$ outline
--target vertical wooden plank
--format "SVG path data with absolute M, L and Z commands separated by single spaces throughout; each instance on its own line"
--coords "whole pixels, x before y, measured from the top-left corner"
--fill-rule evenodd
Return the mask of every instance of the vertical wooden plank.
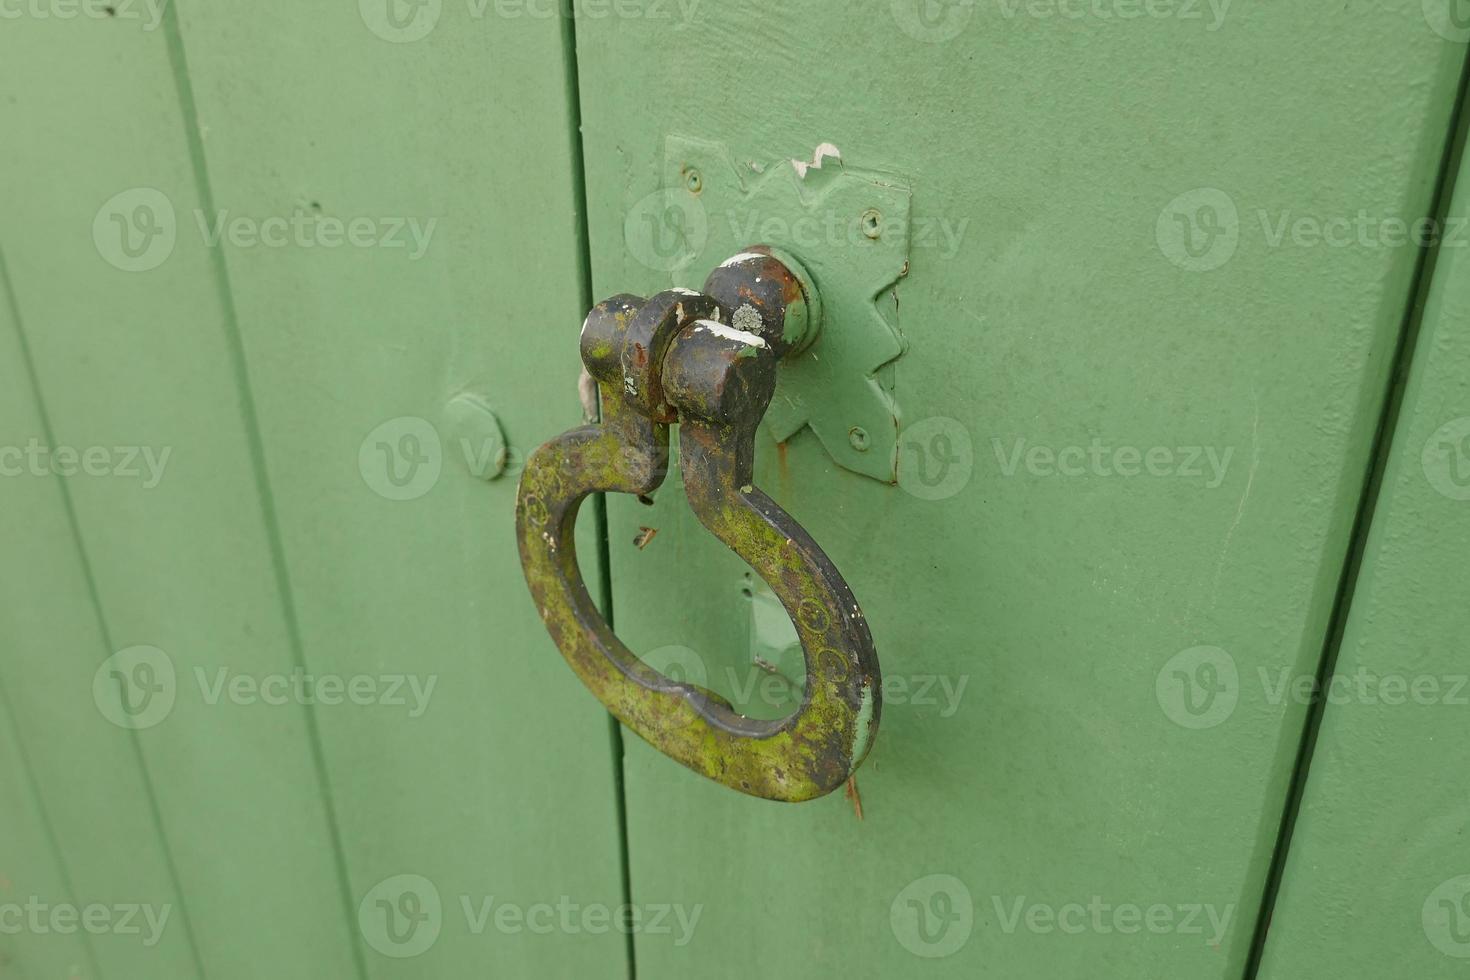
M 27 17 L 9 22 L 0 42 L 8 96 L 0 110 L 5 131 L 28 135 L 11 146 L 13 168 L 0 211 L 16 307 L 28 336 L 58 446 L 106 449 L 93 475 L 73 460 L 69 485 L 111 642 L 120 649 L 154 648 L 151 676 L 122 666 L 143 711 L 139 736 L 207 977 L 306 976 L 356 975 L 353 908 L 333 857 L 331 820 L 313 749 L 308 709 L 294 702 L 278 707 L 209 695 L 218 673 L 287 677 L 298 664 L 259 492 L 248 421 L 215 268 L 202 241 L 157 230 L 172 220 L 163 202 L 185 216 L 197 205 L 195 183 L 167 30 L 138 17 L 76 17 L 69 19 Z
M 62 476 L 32 464 L 31 449 L 54 444 L 30 377 L 27 359 L 0 255 L 0 462 L 0 511 L 8 515 L 7 546 L 0 554 L 0 623 L 0 686 L 16 735 L 15 751 L 26 753 L 54 839 L 62 845 L 77 905 L 143 906 L 157 911 L 162 927 L 157 937 L 109 916 L 106 928 L 85 937 L 102 974 L 111 978 L 191 975 L 198 972 L 185 908 L 181 905 L 156 816 L 151 786 L 133 732 L 107 720 L 94 697 L 94 681 L 111 652 L 92 597 L 86 565 L 69 518 Z M 7 782 L 7 791 L 23 795 L 23 784 Z
M 562 20 L 555 17 L 501 17 L 493 6 L 429 5 L 424 36 L 410 38 L 382 18 L 400 4 L 305 5 L 283 1 L 252 7 L 201 0 L 176 5 L 194 115 L 196 167 L 209 186 L 196 214 L 179 214 L 181 242 L 223 231 L 217 249 L 269 490 L 280 573 L 290 583 L 303 664 L 312 675 L 409 681 L 399 693 L 379 688 L 379 703 L 317 707 L 323 759 L 342 834 L 344 862 L 372 976 L 616 975 L 624 969 L 625 943 L 600 912 L 621 903 L 620 853 L 606 716 L 567 676 L 525 592 L 513 536 L 514 461 L 530 447 L 579 421 L 578 360 L 566 353 L 581 323 L 583 282 Z M 509 472 L 492 482 L 478 476 L 497 430 L 510 442 Z M 430 908 L 436 895 L 442 913 L 415 931 L 400 915 L 409 900 Z
M 796 809 L 749 800 L 690 775 L 635 741 L 627 759 L 634 899 L 703 909 L 693 935 L 640 935 L 640 977 L 778 975 L 816 963 L 843 976 L 1242 976 L 1306 711 L 1259 680 L 1314 671 L 1322 650 L 1417 256 L 1406 226 L 1429 205 L 1464 50 L 1430 28 L 1419 0 L 1342 9 L 1268 4 L 886 4 L 864 16 L 841 16 L 825 3 L 666 6 L 667 18 L 612 17 L 579 25 L 595 292 L 650 291 L 670 283 L 639 246 L 640 204 L 661 187 L 666 136 L 722 141 L 743 181 L 798 181 L 790 163 L 831 142 L 842 154 L 825 165 L 896 173 L 911 181 L 914 222 L 906 277 L 881 301 L 909 348 L 882 376 L 893 385 L 903 431 L 898 488 L 841 471 L 807 431 L 779 451 L 763 441 L 757 481 L 803 522 L 852 582 L 892 685 L 874 753 L 859 777 L 864 819 L 841 794 Z M 610 536 L 618 629 L 638 651 L 679 644 L 700 656 L 725 695 L 752 679 L 741 565 L 701 531 L 672 483 L 651 509 L 615 498 Z M 815 199 L 814 223 L 798 230 L 786 214 L 733 215 L 709 205 L 699 221 L 662 229 L 692 235 L 684 286 L 754 236 L 834 256 L 865 247 L 856 212 L 835 213 Z M 734 61 L 748 84 L 735 90 L 694 67 Z M 631 545 L 639 524 L 661 529 L 646 549 Z M 929 493 L 918 465 L 953 476 Z
M 1450 233 L 1438 255 L 1334 671 L 1321 692 L 1326 702 L 1259 974 L 1265 980 L 1310 980 L 1350 976 L 1461 977 L 1470 958 L 1470 858 L 1464 843 L 1470 824 L 1465 775 L 1470 756 L 1470 671 L 1465 638 L 1470 634 L 1470 605 L 1466 601 L 1466 545 L 1470 540 L 1470 261 L 1464 229 L 1470 225 L 1470 164 L 1461 161 L 1444 228 Z M 1297 677 L 1286 696 L 1306 700 L 1315 691 L 1314 679 Z

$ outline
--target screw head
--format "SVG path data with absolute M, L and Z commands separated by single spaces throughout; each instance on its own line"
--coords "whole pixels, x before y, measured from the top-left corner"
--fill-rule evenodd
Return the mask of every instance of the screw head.
M 866 452 L 870 446 L 870 438 L 868 432 L 863 428 L 859 426 L 855 426 L 850 429 L 848 434 L 851 447 L 859 452 Z

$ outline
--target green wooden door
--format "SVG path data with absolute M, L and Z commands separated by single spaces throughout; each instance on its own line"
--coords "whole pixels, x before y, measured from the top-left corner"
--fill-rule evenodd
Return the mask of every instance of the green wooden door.
M 778 976 L 1329 976 L 1410 958 L 1426 977 L 1456 970 L 1467 945 L 1450 707 L 1312 706 L 1311 683 L 1356 668 L 1452 681 L 1454 622 L 1441 622 L 1406 652 L 1393 643 L 1452 602 L 1459 467 L 1454 255 L 1414 223 L 1446 199 L 1466 38 L 1448 1 L 1390 0 L 1318 10 L 1231 0 L 822 4 L 630 2 L 61 3 L 7 8 L 0 43 L 9 167 L 0 201 L 0 589 L 0 978 Z M 885 673 L 883 728 L 850 790 L 796 807 L 755 800 L 697 778 L 612 724 L 554 651 L 520 577 L 512 517 L 518 461 L 583 417 L 576 332 L 594 298 L 700 284 L 710 267 L 756 240 L 786 248 L 817 270 L 830 316 L 807 361 L 791 367 L 757 451 L 757 481 L 814 534 L 862 600 Z M 750 713 L 775 718 L 794 704 L 792 634 L 758 580 L 693 520 L 675 472 L 649 506 L 618 496 L 587 512 L 580 551 L 621 635 L 658 668 L 702 679 Z M 1364 856 L 1386 815 L 1404 853 Z M 1434 273 L 1419 343 L 1415 298 Z M 1390 382 L 1413 355 L 1407 394 Z

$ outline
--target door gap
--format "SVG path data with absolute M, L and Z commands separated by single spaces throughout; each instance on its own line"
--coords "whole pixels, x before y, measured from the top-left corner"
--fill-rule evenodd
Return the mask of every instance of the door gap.
M 592 272 L 584 148 L 574 0 L 560 0 L 559 5 L 571 145 L 570 154 L 574 200 L 578 210 L 575 223 L 578 239 L 578 291 L 581 309 L 589 311 L 593 307 Z M 614 789 L 615 820 L 619 846 L 621 898 L 624 907 L 632 908 L 631 866 L 627 811 L 623 735 L 620 723 L 609 713 L 607 717 Z M 598 606 L 610 629 L 615 628 L 609 537 L 608 509 L 605 494 L 594 494 L 591 500 L 597 546 Z M 631 929 L 624 932 L 628 980 L 635 980 L 637 972 L 634 935 Z

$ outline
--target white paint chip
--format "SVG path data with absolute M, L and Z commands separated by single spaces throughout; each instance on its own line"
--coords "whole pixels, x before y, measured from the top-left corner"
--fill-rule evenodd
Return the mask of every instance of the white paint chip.
M 792 158 L 791 162 L 799 177 L 804 179 L 810 169 L 821 169 L 826 158 L 841 160 L 841 151 L 832 143 L 825 142 L 818 145 L 815 150 L 813 159 L 810 163 Z
M 721 263 L 720 268 L 726 268 L 754 259 L 763 259 L 768 257 L 760 253 L 748 252 L 741 252 Z
M 767 348 L 767 343 L 763 338 L 753 333 L 735 328 L 712 320 L 701 320 L 695 322 L 694 329 L 701 329 L 719 337 L 763 349 Z

